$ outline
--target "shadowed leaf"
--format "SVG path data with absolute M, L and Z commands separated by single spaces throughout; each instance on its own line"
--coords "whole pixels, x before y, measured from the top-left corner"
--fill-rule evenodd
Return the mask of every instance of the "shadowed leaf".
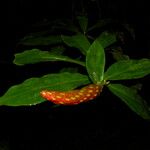
M 23 39 L 18 43 L 21 44 L 29 46 L 43 45 L 47 45 L 56 44 L 62 43 L 62 40 L 60 36 L 58 35 L 54 36 L 56 35 L 53 35 L 49 36 L 28 36 Z
M 81 34 L 76 34 L 78 35 L 70 36 L 66 36 L 62 35 L 62 39 L 64 42 L 66 44 L 71 47 L 78 48 L 85 56 L 86 54 L 86 53 L 90 46 L 90 42 L 88 40 L 85 35 Z
M 116 38 L 116 34 L 114 33 L 110 33 L 106 31 L 102 33 L 101 33 L 99 37 L 97 39 L 103 47 L 104 48 L 108 47 L 109 46 L 117 41 Z
M 88 23 L 88 18 L 84 16 L 78 16 L 77 18 L 81 28 L 84 34 L 85 34 L 87 29 Z
M 141 96 L 136 93 L 138 92 L 136 92 L 130 88 L 125 86 L 121 84 L 109 84 L 108 87 L 111 92 L 117 96 L 124 102 L 128 105 L 128 107 L 139 115 L 143 118 L 146 119 L 150 119 L 150 111 L 148 110 L 148 106 L 144 100 L 140 97 Z

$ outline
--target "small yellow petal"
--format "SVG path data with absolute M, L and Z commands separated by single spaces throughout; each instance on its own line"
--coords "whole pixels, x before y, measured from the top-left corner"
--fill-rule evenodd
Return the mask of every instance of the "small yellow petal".
M 59 98 L 63 98 L 60 96 L 56 96 L 56 98 L 61 99 Z
M 93 90 L 88 90 L 89 93 L 93 93 Z
M 80 100 L 80 102 L 83 102 L 85 100 Z
M 92 95 L 88 94 L 85 96 L 89 97 Z
M 77 99 L 74 97 L 69 98 L 72 100 L 73 100 Z
M 75 95 L 76 98 L 79 98 L 81 96 L 79 95 Z
M 97 93 L 100 91 L 97 89 L 96 92 Z
M 67 101 L 70 101 L 70 99 L 68 98 L 64 99 Z
M 79 92 L 79 95 L 83 95 L 83 92 Z

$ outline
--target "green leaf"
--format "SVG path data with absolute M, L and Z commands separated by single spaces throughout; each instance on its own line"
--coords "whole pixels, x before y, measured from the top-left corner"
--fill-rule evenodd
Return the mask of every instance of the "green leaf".
M 110 33 L 106 31 L 102 33 L 101 33 L 99 37 L 97 39 L 104 48 L 108 47 L 109 46 L 117 41 L 116 38 L 116 34 L 114 33 Z
M 116 80 L 131 79 L 135 79 L 143 77 L 149 74 L 150 74 L 150 59 L 142 59 L 138 60 L 125 60 L 119 61 L 113 64 L 109 67 L 105 73 L 105 80 Z
M 98 22 L 88 29 L 88 31 L 97 30 L 99 28 L 101 28 L 115 21 L 111 20 L 113 19 L 106 18 L 108 19 L 103 19 L 98 21 Z
M 51 28 L 55 31 L 59 31 L 57 30 L 61 31 L 60 30 L 69 32 L 78 33 L 79 33 L 79 29 L 78 28 L 71 19 L 58 19 L 54 21 L 54 26 Z
M 32 36 L 28 36 L 23 39 L 18 43 L 20 44 L 29 46 L 42 45 L 49 45 L 62 43 L 62 40 L 60 36 L 58 35 L 43 36 L 34 36 L 30 35 Z
M 85 34 L 87 29 L 88 23 L 88 18 L 84 16 L 78 16 L 77 18 L 81 28 L 84 34 Z
M 86 60 L 86 64 L 87 70 L 91 79 L 94 83 L 97 83 L 103 81 L 104 72 L 105 62 L 105 56 L 104 49 L 101 45 L 98 40 L 95 40 L 90 47 L 87 53 Z
M 76 34 L 78 35 L 70 36 L 66 36 L 62 35 L 62 39 L 64 42 L 66 44 L 71 47 L 73 47 L 78 48 L 85 56 L 86 54 L 86 53 L 90 46 L 90 42 L 88 40 L 85 35 L 81 34 Z
M 45 101 L 39 94 L 41 90 L 57 90 L 64 91 L 71 90 L 80 86 L 83 85 L 90 83 L 88 76 L 77 73 L 69 73 L 65 72 L 65 73 L 56 74 L 52 74 L 46 75 L 40 78 L 31 78 L 26 80 L 22 83 L 18 85 L 13 86 L 10 88 L 8 90 L 1 98 L 0 96 L 0 105 L 17 106 L 31 105 L 35 105 L 37 104 Z
M 54 54 L 56 53 L 51 53 L 47 51 L 42 51 L 38 49 L 34 49 L 30 50 L 27 50 L 21 53 L 19 53 L 15 54 L 15 58 L 13 62 L 14 64 L 19 65 L 32 64 L 40 62 L 51 61 L 64 61 L 78 64 L 84 66 L 85 66 L 84 62 L 82 62 L 78 60 L 72 59 L 66 56 L 60 55 Z
M 109 84 L 108 87 L 111 92 L 115 95 L 119 97 L 121 100 L 127 104 L 129 108 L 135 112 L 143 118 L 146 119 L 150 119 L 150 112 L 148 108 L 148 106 L 145 101 L 141 98 L 141 96 L 136 93 L 138 92 L 136 92 L 130 88 L 125 86 L 121 84 Z

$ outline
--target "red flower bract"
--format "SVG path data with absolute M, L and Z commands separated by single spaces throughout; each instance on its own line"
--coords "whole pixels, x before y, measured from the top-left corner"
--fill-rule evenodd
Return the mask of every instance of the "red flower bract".
M 80 89 L 68 91 L 66 92 L 57 91 L 45 90 L 41 91 L 40 94 L 41 96 L 49 101 L 50 101 L 56 104 L 67 105 L 74 105 L 84 102 L 91 100 L 98 96 L 102 90 L 102 87 L 100 85 L 94 84 L 90 84 Z

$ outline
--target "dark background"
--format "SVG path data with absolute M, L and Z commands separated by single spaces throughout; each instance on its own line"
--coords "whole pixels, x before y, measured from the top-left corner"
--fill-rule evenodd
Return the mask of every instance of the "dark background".
M 93 102 L 76 106 L 66 107 L 55 107 L 51 104 L 46 102 L 37 106 L 29 107 L 0 107 L 0 150 L 16 149 L 23 150 L 38 149 L 43 150 L 47 149 L 62 150 L 68 149 L 79 150 L 85 150 L 89 149 L 94 150 L 122 149 L 129 150 L 148 150 L 150 146 L 150 123 L 142 119 L 134 113 L 117 98 L 113 96 L 106 90 L 102 95 Z M 15 47 L 18 40 L 26 34 L 32 31 L 31 25 L 34 23 L 39 22 L 45 19 L 52 20 L 59 18 L 72 18 L 82 10 L 83 6 L 88 10 L 88 14 L 92 21 L 98 18 L 110 18 L 128 22 L 128 23 L 132 24 L 135 30 L 136 38 L 135 46 L 131 54 L 140 58 L 145 57 L 150 57 L 150 33 L 150 10 L 148 1 L 139 1 L 121 0 L 123 1 L 115 0 L 116 1 L 106 0 L 93 1 L 88 0 L 84 1 L 76 0 L 44 0 L 40 1 L 32 0 L 8 0 L 7 7 L 4 13 L 4 17 L 6 20 L 3 30 L 4 31 L 3 42 L 1 43 L 0 58 L 1 75 L 0 82 L 0 94 L 3 95 L 10 86 L 21 82 L 25 79 L 38 74 L 40 68 L 26 67 L 20 68 L 12 64 L 13 56 L 16 51 Z M 143 88 L 141 92 L 142 96 L 149 101 L 149 89 L 146 82 L 150 79 L 144 81 Z

